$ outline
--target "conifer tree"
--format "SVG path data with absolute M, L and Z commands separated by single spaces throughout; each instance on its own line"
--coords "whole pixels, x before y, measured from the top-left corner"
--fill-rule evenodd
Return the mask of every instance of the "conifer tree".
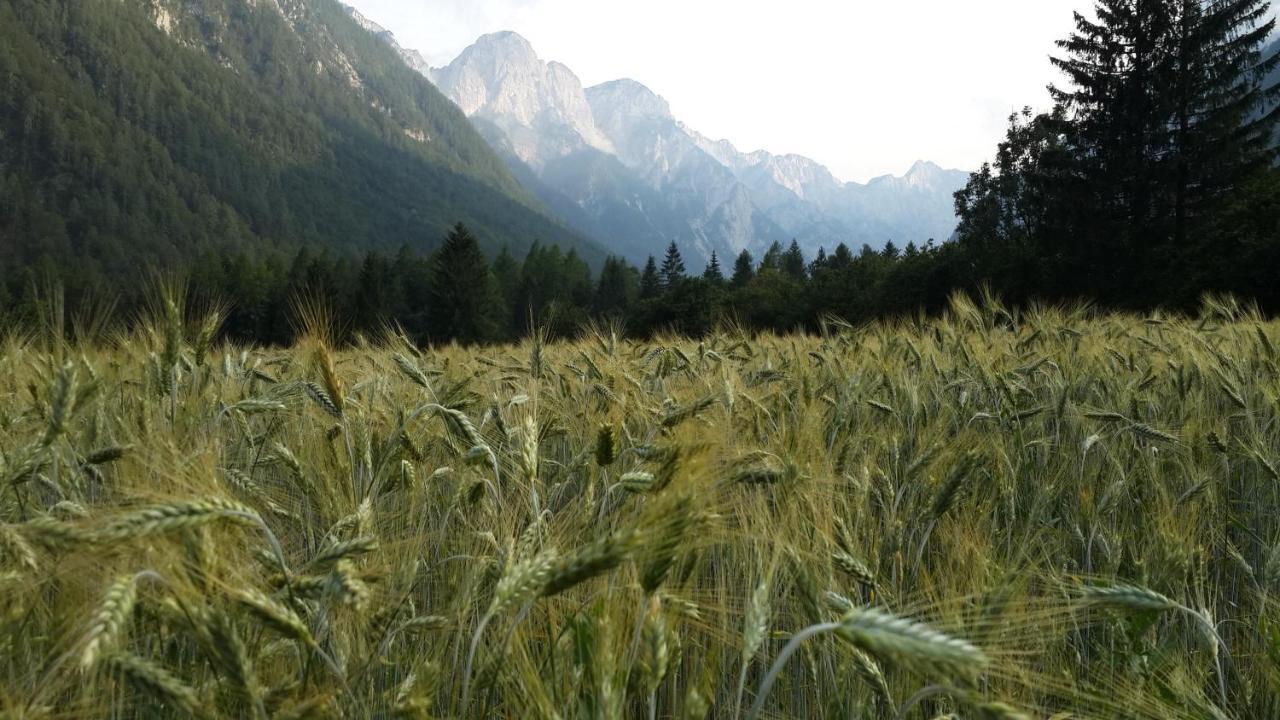
M 662 285 L 655 260 L 653 256 L 649 256 L 641 276 L 640 285 L 640 299 L 650 299 L 655 298 L 661 293 Z
M 685 267 L 679 249 L 673 240 L 667 250 L 661 270 L 661 279 L 662 287 L 669 290 L 681 279 L 685 277 Z
M 703 274 L 703 278 L 715 284 L 719 284 L 724 282 L 724 277 L 716 252 L 713 250 L 712 254 Z
M 750 283 L 754 276 L 754 260 L 750 252 L 744 249 L 738 256 L 735 262 L 733 274 L 731 280 L 731 286 L 735 288 L 741 288 L 746 286 Z
M 806 270 L 804 257 L 797 240 L 793 239 L 789 247 L 782 257 L 782 270 L 794 279 L 802 281 L 806 278 Z
M 432 267 L 429 315 L 431 322 L 431 335 L 439 341 L 455 340 L 465 344 L 485 342 L 494 339 L 497 333 L 496 313 L 499 305 L 495 282 L 477 240 L 463 224 L 459 223 L 451 231 L 434 257 Z
M 617 314 L 627 310 L 634 295 L 634 271 L 621 258 L 609 257 L 602 269 L 593 300 L 593 311 L 601 315 Z
M 1266 19 L 1271 9 L 1268 0 L 1176 0 L 1176 20 L 1171 31 L 1175 39 L 1171 62 L 1171 167 L 1167 176 L 1173 184 L 1174 242 L 1180 247 L 1203 226 L 1203 219 L 1220 208 L 1221 201 L 1250 177 L 1271 165 L 1275 158 L 1274 130 L 1280 114 L 1274 99 L 1276 88 L 1264 87 L 1265 78 L 1278 66 L 1279 55 L 1263 56 L 1264 45 L 1275 29 L 1275 19 Z
M 783 250 L 781 245 L 776 240 L 770 246 L 765 253 L 760 263 L 759 272 L 774 271 L 780 271 L 782 268 Z

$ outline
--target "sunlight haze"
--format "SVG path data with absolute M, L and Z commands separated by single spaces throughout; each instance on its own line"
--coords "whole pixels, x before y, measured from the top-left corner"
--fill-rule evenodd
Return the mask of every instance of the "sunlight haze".
M 624 77 L 637 79 L 668 100 L 677 118 L 706 135 L 731 140 L 739 149 L 802 154 L 824 163 L 845 180 L 863 181 L 882 174 L 902 174 L 916 159 L 927 159 L 949 168 L 974 169 L 990 156 L 1011 112 L 1028 104 L 1042 108 L 1047 102 L 1046 84 L 1059 78 L 1048 62 L 1055 40 L 1069 34 L 1078 0 L 983 0 L 968 3 L 934 0 L 913 3 L 801 0 L 786 3 L 724 0 L 625 2 L 594 0 L 352 0 L 348 3 L 395 34 L 403 46 L 421 51 L 435 67 L 445 65 L 481 34 L 512 29 L 528 38 L 542 58 L 566 63 L 588 85 Z

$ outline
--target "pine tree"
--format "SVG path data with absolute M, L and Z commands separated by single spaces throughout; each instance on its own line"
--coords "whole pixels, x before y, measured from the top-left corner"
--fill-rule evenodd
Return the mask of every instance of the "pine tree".
M 661 293 L 662 285 L 655 260 L 653 256 L 649 256 L 646 264 L 641 276 L 640 285 L 640 299 L 650 299 L 655 298 Z
M 1262 81 L 1277 66 L 1280 56 L 1263 57 L 1263 47 L 1275 28 L 1275 19 L 1264 20 L 1270 11 L 1269 0 L 1177 0 L 1177 18 L 1171 31 L 1176 40 L 1172 61 L 1171 173 L 1174 201 L 1174 240 L 1178 247 L 1184 247 L 1190 234 L 1199 230 L 1203 219 L 1219 209 L 1222 200 L 1258 171 L 1269 167 L 1275 158 L 1274 129 L 1280 114 Z
M 673 240 L 667 250 L 661 270 L 661 281 L 663 289 L 671 289 L 677 282 L 685 277 L 685 267 L 679 249 Z
M 592 303 L 594 312 L 599 315 L 619 314 L 627 310 L 635 294 L 634 270 L 621 258 L 609 257 L 603 266 Z
M 522 271 L 521 263 L 512 256 L 507 245 L 505 243 L 491 265 L 491 269 L 501 303 L 500 312 L 501 316 L 499 322 L 501 334 L 505 336 L 514 336 L 519 325 L 516 308 L 519 296 Z
M 755 273 L 754 268 L 754 260 L 750 252 L 744 249 L 738 256 L 735 262 L 733 274 L 731 280 L 731 286 L 735 288 L 741 288 L 747 286 L 753 278 Z
M 770 246 L 765 253 L 760 263 L 759 270 L 762 273 L 770 271 L 779 271 L 782 269 L 783 251 L 782 246 L 776 240 Z
M 432 337 L 441 341 L 455 340 L 467 344 L 489 341 L 496 337 L 498 328 L 496 320 L 498 300 L 495 282 L 477 240 L 463 224 L 459 223 L 451 231 L 433 259 L 429 313 Z
M 811 275 L 821 269 L 827 268 L 829 265 L 829 259 L 825 250 L 825 247 L 820 246 L 818 251 L 814 259 L 810 265 L 810 273 Z
M 1077 243 L 1067 250 L 1094 276 L 1091 289 L 1106 298 L 1148 301 L 1168 294 L 1167 281 L 1184 272 L 1173 265 L 1179 257 L 1196 262 L 1186 243 L 1194 234 L 1204 243 L 1203 224 L 1247 177 L 1270 165 L 1274 155 L 1270 145 L 1277 114 L 1265 111 L 1266 93 L 1259 83 L 1276 62 L 1260 52 L 1275 23 L 1263 20 L 1270 8 L 1267 0 L 1099 0 L 1096 23 L 1076 14 L 1076 33 L 1059 43 L 1067 57 L 1052 59 L 1070 80 L 1068 88 L 1050 88 L 1066 122 L 1064 135 L 1072 147 L 1080 187 L 1088 191 L 1065 200 L 1066 186 L 1056 187 L 1057 200 L 1089 208 L 1071 235 Z
M 717 285 L 724 282 L 724 277 L 716 252 L 713 251 L 703 274 L 703 278 Z
M 782 270 L 788 275 L 797 280 L 802 281 L 806 279 L 806 273 L 805 260 L 801 249 L 797 240 L 793 239 L 789 247 L 782 257 Z

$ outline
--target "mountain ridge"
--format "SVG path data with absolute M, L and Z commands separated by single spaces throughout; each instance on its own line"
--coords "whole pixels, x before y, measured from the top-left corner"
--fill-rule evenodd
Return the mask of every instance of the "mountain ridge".
M 704 260 L 713 252 L 723 257 L 746 250 L 758 255 L 772 243 L 797 239 L 808 253 L 840 243 L 876 245 L 948 239 L 956 226 L 951 195 L 967 182 L 969 174 L 920 160 L 903 176 L 884 176 L 864 183 L 844 182 L 818 161 L 796 154 L 776 155 L 763 150 L 742 153 L 729 140 L 708 138 L 676 118 L 663 96 L 638 81 L 624 77 L 585 88 L 564 64 L 541 59 L 527 39 L 509 30 L 482 36 L 447 65 L 429 73 L 443 93 L 455 100 L 469 117 L 481 119 L 496 131 L 483 134 L 511 162 L 527 166 L 516 175 L 537 179 L 584 212 L 568 212 L 567 222 L 608 245 L 624 220 L 652 229 L 647 237 L 632 237 L 616 249 L 636 263 L 660 251 L 673 239 Z M 612 155 L 654 194 L 639 218 L 633 201 L 584 192 L 584 188 L 621 183 L 613 167 L 608 183 L 573 177 L 568 167 L 583 173 L 601 171 L 602 163 L 579 154 L 586 148 Z M 561 76 L 551 83 L 546 78 L 557 71 Z M 591 111 L 583 112 L 582 97 Z
M 408 247 L 431 251 L 455 222 L 467 222 L 492 252 L 507 244 L 517 251 L 537 239 L 575 249 L 598 265 L 605 252 L 559 221 L 519 182 L 455 104 L 331 0 L 4 0 L 0 8 L 0 197 L 0 266 L 22 269 L 47 265 L 75 274 L 80 285 L 91 285 L 147 265 L 179 266 L 203 257 L 296 252 L 304 247 L 346 254 Z

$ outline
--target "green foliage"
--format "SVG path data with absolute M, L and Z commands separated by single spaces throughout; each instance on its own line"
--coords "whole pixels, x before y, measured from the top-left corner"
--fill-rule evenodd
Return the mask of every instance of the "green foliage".
M 1014 299 L 1088 297 L 1111 305 L 1191 307 L 1205 290 L 1269 296 L 1269 284 L 1255 277 L 1252 249 L 1280 244 L 1275 228 L 1249 223 L 1246 234 L 1223 220 L 1240 212 L 1259 217 L 1273 206 L 1275 123 L 1280 117 L 1272 73 L 1280 56 L 1260 52 L 1274 27 L 1266 0 L 1099 0 L 1097 21 L 1077 14 L 1075 33 L 1059 43 L 1065 55 L 1052 61 L 1066 76 L 1066 86 L 1051 88 L 1056 105 L 1046 114 L 1016 114 L 992 164 L 982 168 L 956 197 L 960 240 L 976 271 Z
M 464 225 L 458 224 L 450 233 L 433 259 L 429 283 L 429 312 L 431 332 L 436 339 L 460 341 L 467 344 L 490 341 L 498 337 L 498 318 L 499 307 L 496 283 L 476 239 Z
M 334 0 L 287 0 L 289 19 L 273 2 L 162 0 L 158 6 L 148 0 L 3 0 L 0 5 L 0 268 L 10 294 L 47 273 L 59 278 L 75 296 L 95 287 L 116 287 L 140 266 L 185 267 L 212 254 L 223 259 L 241 253 L 283 264 L 299 248 L 348 254 L 375 249 L 386 253 L 404 245 L 426 253 L 455 222 L 465 221 L 496 250 L 502 242 L 524 249 L 535 236 L 589 253 L 592 262 L 604 257 L 542 213 L 457 108 L 378 40 L 357 26 Z M 168 18 L 167 32 L 156 27 L 160 11 Z

